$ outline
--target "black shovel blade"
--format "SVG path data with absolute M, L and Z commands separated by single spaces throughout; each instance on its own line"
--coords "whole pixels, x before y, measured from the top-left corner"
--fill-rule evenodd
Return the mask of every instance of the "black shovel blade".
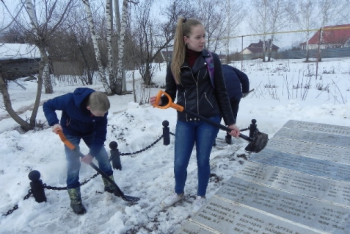
M 139 201 L 141 199 L 138 197 L 136 197 L 125 195 L 123 196 L 122 197 L 123 200 L 128 202 L 135 203 Z
M 248 151 L 256 153 L 260 152 L 260 151 L 266 147 L 268 140 L 268 135 L 264 133 L 257 131 L 256 131 L 254 135 L 253 140 L 246 146 L 245 150 Z

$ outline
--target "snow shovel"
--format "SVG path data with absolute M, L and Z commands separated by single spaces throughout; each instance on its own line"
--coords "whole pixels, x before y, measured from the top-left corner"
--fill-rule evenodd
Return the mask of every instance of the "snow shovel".
M 232 129 L 218 123 L 212 121 L 198 114 L 191 111 L 187 110 L 183 107 L 177 104 L 173 103 L 173 102 L 170 96 L 165 92 L 161 90 L 160 90 L 157 95 L 154 107 L 156 107 L 162 109 L 166 109 L 170 107 L 171 107 L 181 112 L 184 112 L 192 115 L 197 117 L 201 120 L 208 123 L 213 125 L 221 129 L 226 131 L 231 132 Z M 268 140 L 268 135 L 259 131 L 256 129 L 254 133 L 252 138 L 244 135 L 240 133 L 239 136 L 240 137 L 250 142 L 246 147 L 245 150 L 248 151 L 252 152 L 257 153 L 264 149 L 267 144 Z M 159 106 L 158 103 L 163 93 L 167 97 L 169 101 L 167 105 L 163 106 Z
M 117 195 L 121 197 L 123 200 L 134 203 L 140 200 L 140 198 L 131 196 L 125 195 L 114 181 L 111 179 L 102 171 L 92 162 L 89 165 L 99 173 L 110 183 L 114 186 L 117 192 Z M 62 131 L 58 131 L 59 136 L 62 142 L 70 149 L 77 153 L 80 157 L 84 157 L 86 155 L 84 155 L 66 138 Z

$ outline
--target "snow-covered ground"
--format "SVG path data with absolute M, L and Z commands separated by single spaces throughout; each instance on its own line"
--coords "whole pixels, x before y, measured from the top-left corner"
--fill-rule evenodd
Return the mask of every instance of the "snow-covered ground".
M 5 110 L 2 99 L 0 105 L 0 154 L 1 158 L 0 171 L 0 213 L 4 214 L 17 204 L 19 208 L 9 215 L 0 217 L 0 233 L 132 233 L 173 233 L 187 218 L 191 217 L 191 204 L 196 194 L 197 178 L 196 159 L 192 156 L 188 170 L 188 179 L 186 185 L 186 199 L 178 204 L 163 210 L 160 204 L 165 197 L 173 192 L 174 183 L 173 172 L 173 135 L 169 146 L 162 145 L 162 140 L 147 149 L 153 143 L 162 135 L 162 122 L 167 119 L 171 133 L 175 133 L 176 111 L 170 108 L 163 110 L 147 105 L 140 105 L 133 101 L 133 94 L 121 96 L 110 96 L 111 108 L 108 116 L 109 122 L 106 146 L 112 141 L 118 142 L 120 153 L 142 152 L 121 157 L 123 170 L 114 172 L 115 180 L 125 194 L 141 197 L 139 204 L 131 205 L 119 198 L 103 192 L 103 185 L 100 175 L 82 186 L 82 198 L 88 212 L 82 216 L 75 215 L 71 210 L 67 191 L 45 189 L 47 202 L 37 203 L 33 197 L 23 199 L 30 189 L 28 175 L 33 170 L 39 170 L 42 180 L 47 186 L 65 187 L 65 158 L 62 143 L 46 124 L 43 130 L 30 131 L 24 134 L 17 130 L 17 124 L 10 118 Z M 249 96 L 241 100 L 237 123 L 238 127 L 242 129 L 248 127 L 252 118 L 256 119 L 259 130 L 268 134 L 270 138 L 290 119 L 338 125 L 349 126 L 350 110 L 350 58 L 325 60 L 318 64 L 319 70 L 317 80 L 315 76 L 316 63 L 304 63 L 300 60 L 280 60 L 264 64 L 258 60 L 244 62 L 243 68 L 250 80 L 250 87 L 256 89 Z M 207 198 L 213 196 L 223 183 L 239 170 L 244 159 L 236 156 L 247 153 L 243 150 L 248 143 L 242 139 L 234 139 L 234 144 L 228 145 L 224 143 L 225 132 L 219 131 L 218 146 L 213 148 L 211 157 L 212 175 L 207 192 Z M 15 83 L 9 82 L 9 90 L 14 109 L 20 113 L 23 119 L 29 118 L 34 101 L 37 83 L 17 80 L 26 90 Z M 55 94 L 42 94 L 42 101 L 72 91 L 79 86 L 67 85 L 56 81 Z M 92 168 L 83 164 L 80 175 L 81 181 L 88 179 L 96 173 Z M 164 86 L 165 78 L 165 65 L 161 65 L 161 69 L 156 71 L 154 82 Z M 41 106 L 37 118 L 41 123 L 46 122 Z M 89 87 L 103 91 L 103 86 L 98 83 Z M 87 152 L 86 146 L 81 143 L 81 152 Z M 155 95 L 160 89 L 151 89 L 151 95 Z M 139 91 L 137 97 L 145 96 Z M 130 79 L 128 90 L 132 88 Z M 235 66 L 241 68 L 239 61 Z

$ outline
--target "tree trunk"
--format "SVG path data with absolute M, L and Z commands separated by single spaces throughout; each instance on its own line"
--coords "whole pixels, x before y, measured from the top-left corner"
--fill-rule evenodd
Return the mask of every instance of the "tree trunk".
M 12 119 L 13 119 L 21 126 L 23 130 L 27 131 L 33 129 L 34 126 L 32 126 L 17 115 L 17 113 L 13 110 L 11 101 L 10 96 L 8 92 L 7 86 L 0 73 L 0 91 L 3 97 L 3 101 L 7 112 L 8 112 Z
M 104 69 L 102 65 L 101 56 L 96 35 L 96 33 L 92 16 L 91 8 L 90 5 L 89 0 L 82 0 L 83 4 L 84 3 L 90 29 L 91 35 L 92 40 L 94 48 L 96 61 L 98 65 L 99 72 L 100 78 L 107 95 L 111 95 L 113 93 L 112 92 L 107 81 L 105 74 Z
M 266 39 L 264 35 L 263 40 L 263 46 L 262 50 L 263 62 L 266 62 Z
M 305 62 L 309 62 L 309 43 L 307 38 L 306 47 L 306 55 Z
M 41 60 L 43 63 L 43 70 L 42 79 L 44 83 L 45 91 L 46 94 L 52 94 L 53 92 L 53 88 L 50 76 L 49 65 L 49 60 L 48 58 L 46 49 L 44 47 L 40 46 L 36 45 L 39 49 L 41 56 Z M 39 67 L 40 69 L 40 64 Z
M 111 0 L 106 0 L 106 16 L 107 40 L 108 60 L 107 71 L 109 78 L 109 82 L 113 87 L 114 79 L 114 71 L 113 66 L 114 60 L 113 56 L 112 43 L 112 17 L 111 15 L 112 11 L 111 7 L 112 8 Z
M 119 5 L 119 0 L 114 0 L 114 6 L 115 4 L 114 8 L 115 6 L 114 10 L 115 14 L 116 30 L 118 36 L 119 35 L 121 26 L 120 18 Z
M 124 56 L 124 44 L 126 27 L 128 12 L 128 2 L 127 0 L 123 0 L 123 9 L 121 27 L 120 34 L 120 38 L 118 42 L 118 48 L 119 50 L 118 59 L 116 87 L 115 86 L 117 95 L 121 95 L 123 90 L 122 89 L 122 85 L 124 66 L 123 62 Z
M 48 63 L 43 60 L 41 60 L 39 64 L 39 71 L 37 85 L 37 89 L 36 98 L 34 104 L 33 109 L 30 120 L 30 125 L 34 127 L 36 124 L 36 118 L 39 106 L 40 106 L 41 95 L 42 91 L 43 81 L 43 77 L 45 74 L 45 67 L 48 67 Z M 46 54 L 45 49 L 41 48 L 39 48 L 41 54 L 44 53 Z M 47 61 L 48 59 L 46 55 Z M 52 86 L 51 87 L 52 89 Z
M 273 45 L 274 39 L 274 35 L 272 35 L 270 41 L 269 40 L 268 55 L 268 62 L 272 61 L 271 60 Z

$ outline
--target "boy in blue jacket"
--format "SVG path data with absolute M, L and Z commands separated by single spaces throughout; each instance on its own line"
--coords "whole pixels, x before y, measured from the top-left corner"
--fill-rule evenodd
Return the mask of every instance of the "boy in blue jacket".
M 249 91 L 249 80 L 247 75 L 243 72 L 232 66 L 226 64 L 222 64 L 222 70 L 228 95 L 229 97 L 232 110 L 234 117 L 237 122 L 237 115 L 239 108 L 239 104 L 242 97 L 244 98 L 248 93 Z M 231 135 L 227 134 L 225 138 L 226 143 L 230 144 L 232 143 L 232 139 Z
M 108 97 L 105 93 L 95 91 L 89 88 L 77 88 L 73 93 L 69 93 L 49 100 L 44 103 L 43 108 L 44 113 L 49 125 L 52 126 L 52 131 L 56 133 L 62 131 L 68 140 L 78 149 L 81 138 L 90 149 L 88 154 L 81 158 L 81 161 L 88 164 L 92 162 L 93 158 L 97 159 L 99 168 L 114 181 L 113 175 L 113 171 L 110 164 L 108 155 L 104 145 L 106 139 L 107 127 L 107 117 L 110 104 Z M 76 214 L 83 214 L 87 211 L 81 201 L 80 184 L 79 180 L 80 160 L 80 156 L 64 145 L 67 163 L 67 187 L 69 196 L 71 201 L 70 205 Z M 107 192 L 113 193 L 117 196 L 114 186 L 103 178 L 104 185 Z M 62 111 L 61 118 L 59 122 L 55 110 Z

